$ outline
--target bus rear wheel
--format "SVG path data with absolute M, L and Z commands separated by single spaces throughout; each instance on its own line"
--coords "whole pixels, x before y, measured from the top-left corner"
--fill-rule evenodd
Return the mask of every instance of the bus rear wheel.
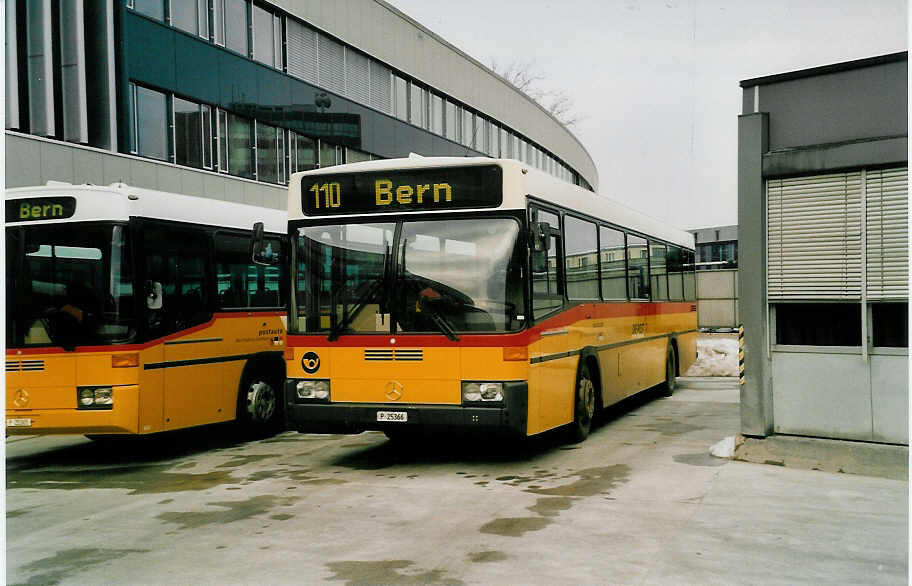
M 595 414 L 596 402 L 595 386 L 589 371 L 588 364 L 582 363 L 579 368 L 575 387 L 574 418 L 570 428 L 570 438 L 572 442 L 577 443 L 586 439 L 589 435 Z
M 675 349 L 669 344 L 666 354 L 666 371 L 665 380 L 662 386 L 662 394 L 667 397 L 672 396 L 676 386 L 677 359 Z

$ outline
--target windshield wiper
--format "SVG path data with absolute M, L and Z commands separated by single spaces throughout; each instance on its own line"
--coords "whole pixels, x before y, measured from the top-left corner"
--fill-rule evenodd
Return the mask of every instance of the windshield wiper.
M 425 311 L 429 309 L 428 314 L 431 320 L 448 339 L 452 341 L 458 341 L 459 339 L 449 321 L 434 309 L 426 304 L 424 309 L 421 311 Z
M 331 327 L 328 337 L 328 341 L 336 341 L 339 337 L 348 327 L 354 318 L 367 304 L 373 300 L 378 290 L 382 288 L 386 283 L 388 274 L 391 254 L 389 244 L 387 244 L 384 252 L 383 269 L 381 275 L 368 286 L 366 290 L 358 296 L 352 304 L 353 310 L 349 312 L 344 311 L 346 304 L 343 304 L 343 313 L 342 320 L 337 322 L 335 326 Z
M 420 311 L 426 312 L 430 319 L 447 338 L 452 341 L 459 341 L 454 329 L 449 321 L 427 302 L 421 304 Z M 398 262 L 396 279 L 400 282 L 407 283 L 416 288 L 417 293 L 418 284 L 405 278 L 405 256 L 407 239 L 403 239 L 401 261 L 399 264 Z M 419 300 L 421 298 L 419 291 Z

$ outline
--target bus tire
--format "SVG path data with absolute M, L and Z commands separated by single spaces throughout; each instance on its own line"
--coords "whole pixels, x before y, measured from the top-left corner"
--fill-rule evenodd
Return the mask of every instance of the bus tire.
M 669 344 L 666 351 L 665 374 L 665 380 L 661 387 L 663 396 L 670 397 L 676 388 L 677 356 L 673 345 Z
M 284 421 L 282 413 L 282 400 L 280 383 L 267 370 L 261 367 L 255 367 L 243 376 L 238 399 L 238 412 L 237 419 L 245 430 L 256 435 L 271 434 L 281 431 Z
M 587 361 L 581 361 L 574 389 L 574 417 L 570 427 L 570 440 L 574 443 L 579 443 L 586 439 L 590 432 L 595 413 L 596 400 L 594 383 L 589 371 L 589 367 Z

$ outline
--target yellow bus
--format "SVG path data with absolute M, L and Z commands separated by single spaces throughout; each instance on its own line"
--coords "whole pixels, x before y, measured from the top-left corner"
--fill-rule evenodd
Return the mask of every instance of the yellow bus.
M 669 394 L 679 373 L 695 361 L 697 324 L 692 235 L 513 160 L 414 157 L 407 159 L 366 162 L 295 174 L 288 189 L 292 289 L 290 300 L 287 374 L 285 391 L 287 427 L 304 432 L 355 432 L 380 429 L 392 437 L 416 430 L 502 430 L 526 436 L 565 426 L 577 442 L 586 437 L 598 410 L 660 383 Z
M 280 429 L 283 422 L 281 393 L 285 375 L 285 296 L 287 289 L 280 261 L 287 228 L 285 211 L 135 188 L 122 184 L 98 186 L 50 183 L 46 186 L 11 189 L 6 191 L 6 429 L 8 434 L 147 434 L 236 419 L 257 431 Z M 270 232 L 262 237 L 275 260 L 270 265 L 251 262 L 252 225 L 262 219 Z

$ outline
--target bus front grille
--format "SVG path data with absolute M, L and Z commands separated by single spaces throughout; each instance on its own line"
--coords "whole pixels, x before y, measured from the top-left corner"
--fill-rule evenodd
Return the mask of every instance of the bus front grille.
M 30 372 L 43 371 L 45 368 L 45 364 L 43 360 L 23 360 L 19 361 L 11 360 L 6 362 L 6 372 Z
M 423 349 L 364 349 L 364 361 L 423 361 Z

